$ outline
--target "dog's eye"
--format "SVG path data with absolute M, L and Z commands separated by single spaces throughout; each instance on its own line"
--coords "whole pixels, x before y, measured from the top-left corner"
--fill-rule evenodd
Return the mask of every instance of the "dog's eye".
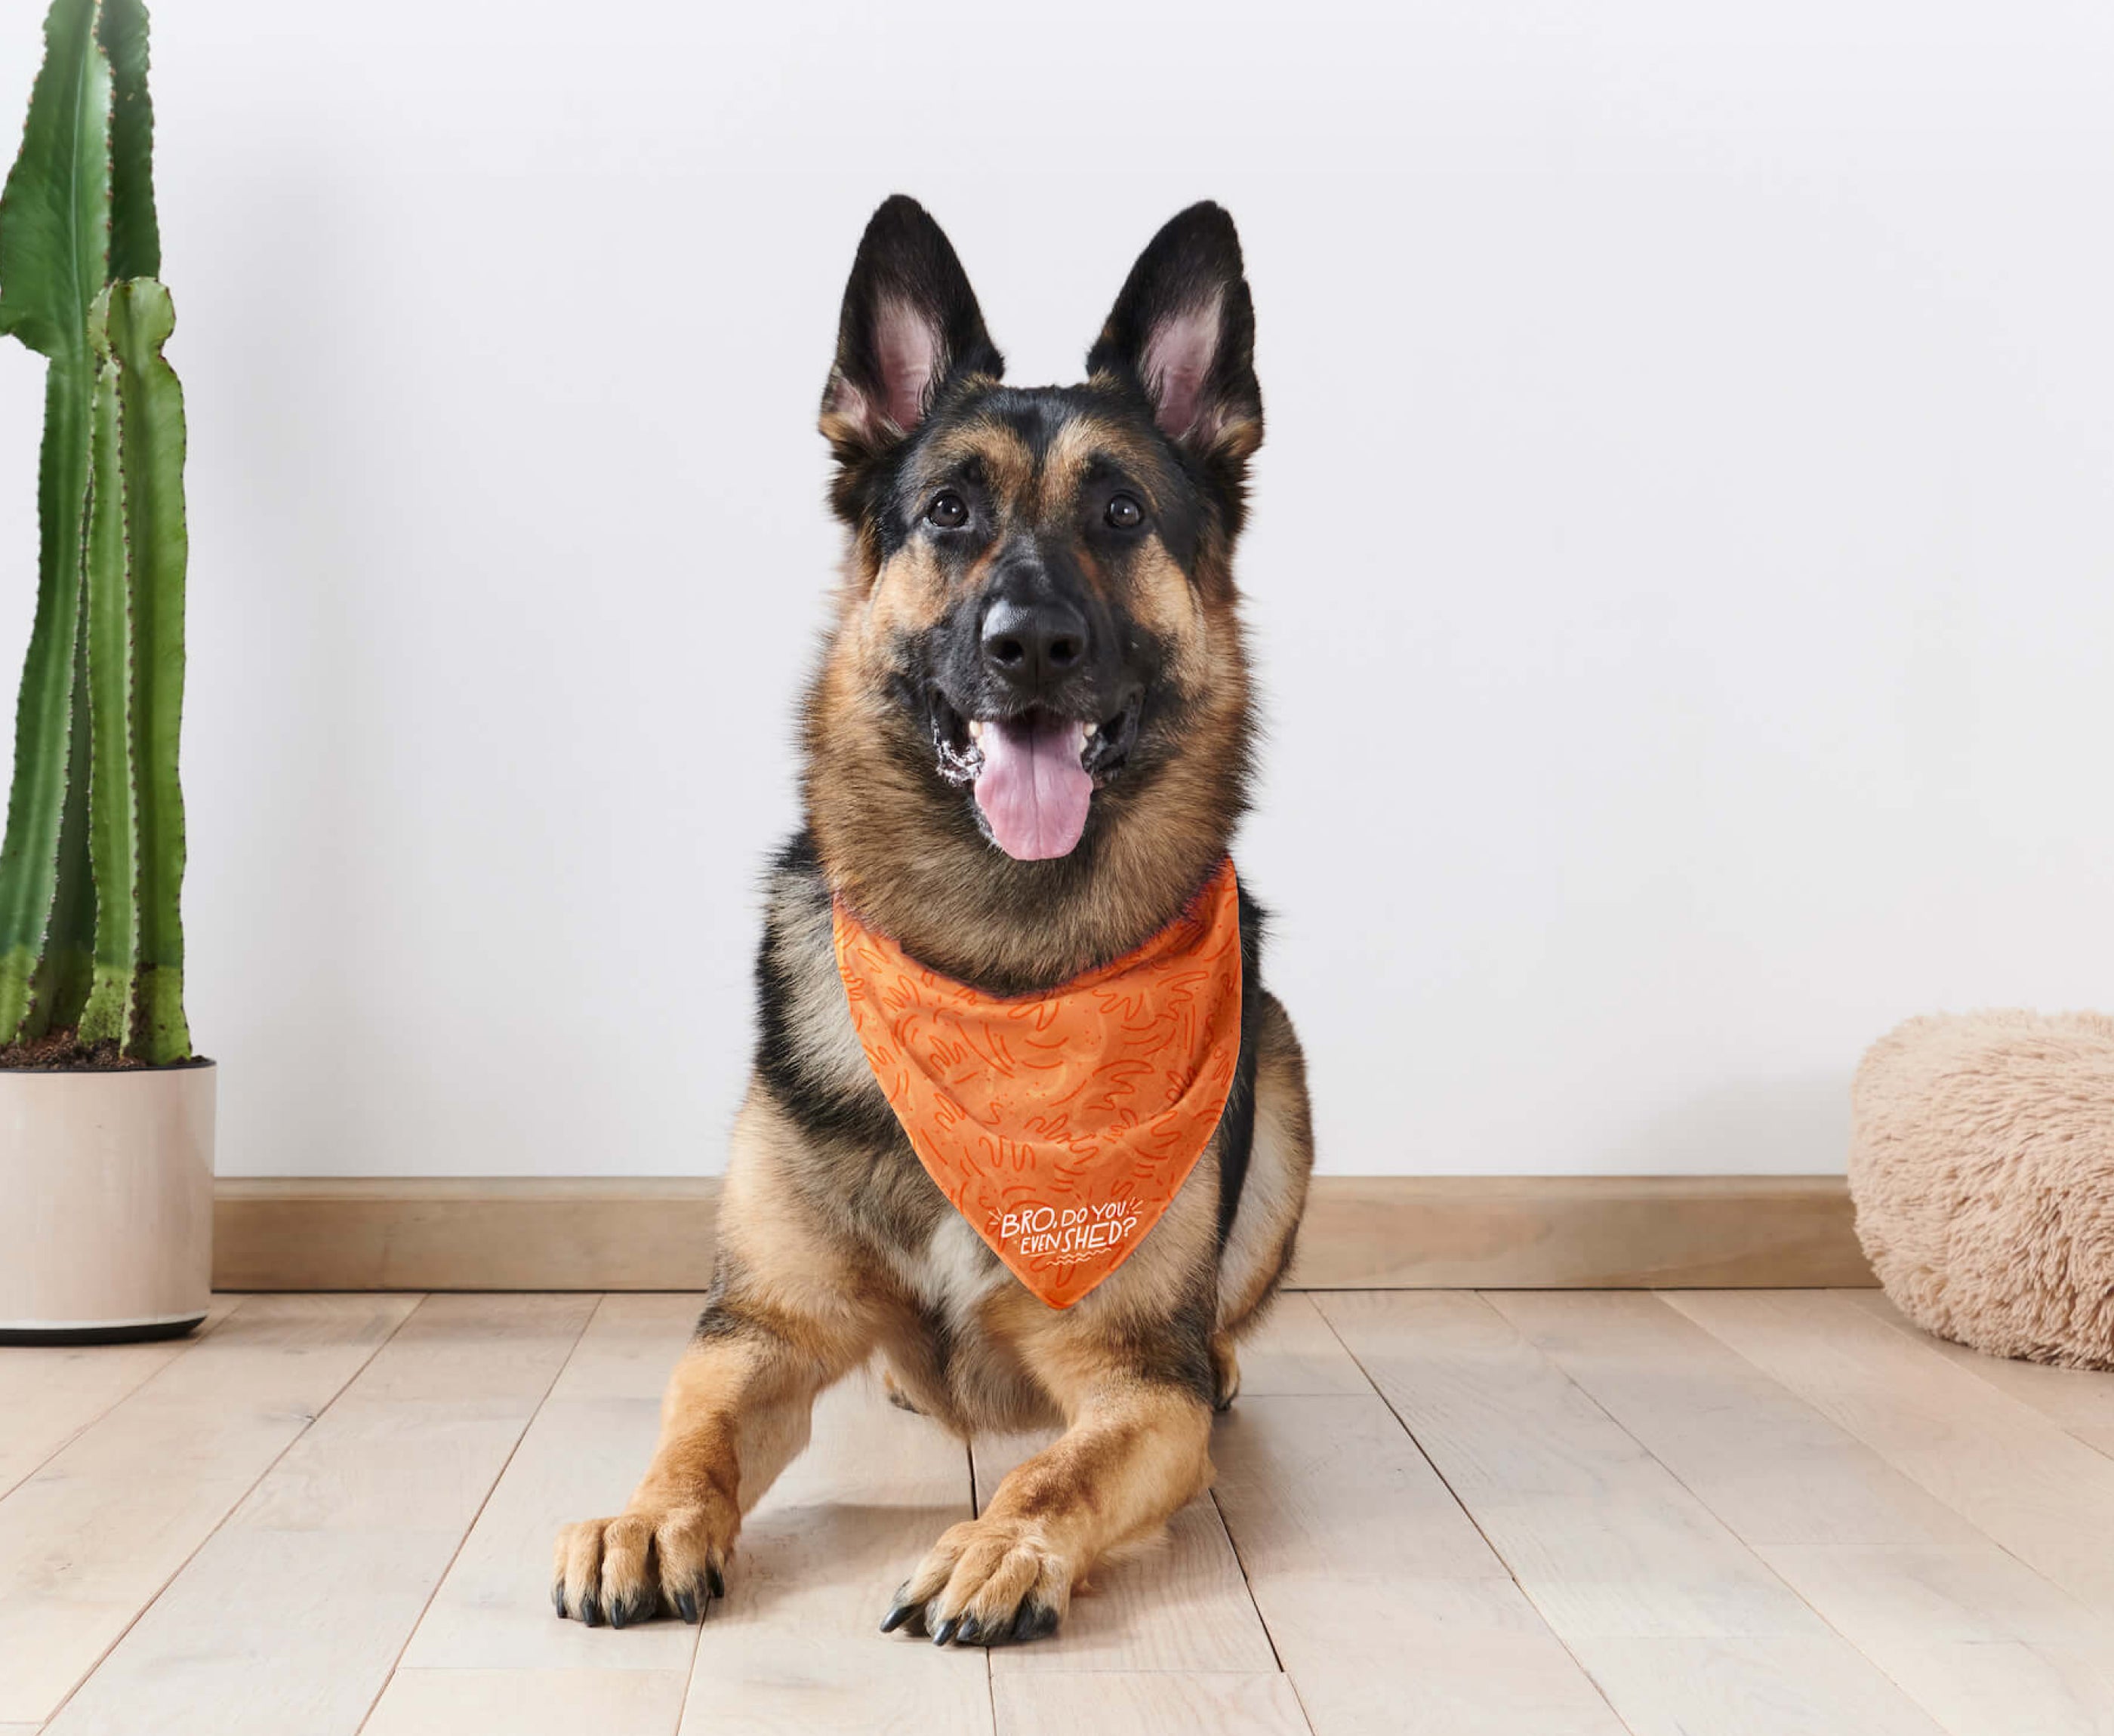
M 960 528 L 968 519 L 968 507 L 960 494 L 947 490 L 936 495 L 928 505 L 926 515 L 927 521 L 936 528 L 947 529 Z
M 1108 525 L 1117 529 L 1135 528 L 1142 523 L 1144 514 L 1140 503 L 1128 494 L 1117 494 L 1111 498 L 1105 509 L 1105 518 Z

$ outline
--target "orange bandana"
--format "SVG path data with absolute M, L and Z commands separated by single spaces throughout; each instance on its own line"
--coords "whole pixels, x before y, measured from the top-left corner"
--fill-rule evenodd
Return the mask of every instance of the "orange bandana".
M 1131 1254 L 1169 1204 L 1215 1131 L 1236 1073 L 1240 1042 L 1241 943 L 1235 875 L 1229 858 L 1180 917 L 1128 956 L 1043 994 L 995 998 L 921 966 L 836 902 L 834 945 L 855 1030 L 876 1077 L 924 1167 L 956 1208 L 1031 1291 L 1052 1308 L 1069 1308 Z

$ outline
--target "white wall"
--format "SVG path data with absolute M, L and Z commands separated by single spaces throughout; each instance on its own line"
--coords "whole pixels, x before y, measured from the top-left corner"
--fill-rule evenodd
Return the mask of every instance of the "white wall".
M 1069 378 L 1132 255 L 1166 214 L 1205 194 L 1233 208 L 1250 250 L 1270 429 L 1244 563 L 1273 719 L 1266 787 L 1239 852 L 1245 876 L 1279 912 L 1271 972 L 1307 1039 L 1328 1169 L 1461 1172 L 1823 1171 L 1840 1164 L 1846 1080 L 1862 1044 L 1910 1011 L 1996 1003 L 2106 1005 L 2114 838 L 2114 14 L 2103 5 L 1650 3 L 1228 7 L 753 7 L 545 0 L 162 0 L 154 47 L 162 212 L 192 418 L 190 977 L 194 1027 L 223 1071 L 225 1173 L 667 1173 L 715 1168 L 744 1072 L 757 865 L 794 818 L 790 718 L 835 555 L 812 417 L 853 243 L 881 195 L 915 191 L 950 229 L 1018 379 Z M 14 669 L 31 610 L 38 363 L 7 345 L 0 360 L 0 659 Z M 0 107 L 20 113 L 37 44 L 25 3 L 0 29 Z

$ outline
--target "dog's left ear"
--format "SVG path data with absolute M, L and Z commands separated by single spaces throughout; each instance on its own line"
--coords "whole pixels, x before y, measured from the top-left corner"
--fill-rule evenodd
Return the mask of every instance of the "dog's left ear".
M 1144 391 L 1159 428 L 1206 477 L 1229 489 L 1236 521 L 1247 462 L 1262 440 L 1262 409 L 1253 360 L 1254 314 L 1236 228 L 1229 213 L 1217 203 L 1204 201 L 1180 212 L 1160 231 L 1137 259 L 1087 361 L 1089 377 L 1114 377 Z
M 835 358 L 822 396 L 820 424 L 840 463 L 839 505 L 849 517 L 861 477 L 916 427 L 948 379 L 971 372 L 1000 376 L 1004 364 L 986 331 L 973 290 L 950 243 L 938 225 L 916 200 L 899 194 L 883 202 L 872 217 L 858 246 L 843 302 Z

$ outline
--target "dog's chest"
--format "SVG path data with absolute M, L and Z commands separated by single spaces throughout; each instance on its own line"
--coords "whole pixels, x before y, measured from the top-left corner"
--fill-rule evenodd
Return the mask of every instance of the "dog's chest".
M 945 1323 L 951 1332 L 962 1336 L 970 1333 L 982 1305 L 1000 1286 L 1011 1281 L 1006 1268 L 967 1221 L 949 1206 L 939 1214 L 929 1234 L 920 1244 L 891 1249 L 891 1262 L 903 1283 L 922 1308 Z

